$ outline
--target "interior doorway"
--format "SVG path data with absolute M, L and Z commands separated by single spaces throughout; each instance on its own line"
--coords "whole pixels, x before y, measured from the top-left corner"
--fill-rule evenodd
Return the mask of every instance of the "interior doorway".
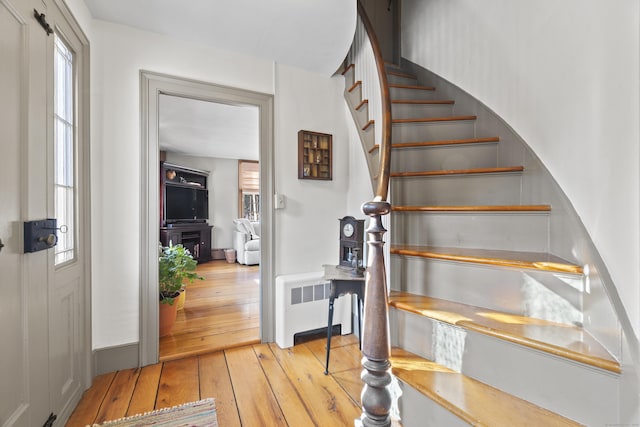
M 159 358 L 158 313 L 158 264 L 157 251 L 159 239 L 159 226 L 160 222 L 158 184 L 160 158 L 159 129 L 159 100 L 161 95 L 166 95 L 229 105 L 244 105 L 258 107 L 259 139 L 261 222 L 261 245 L 259 276 L 260 280 L 260 341 L 273 341 L 273 295 L 271 282 L 273 277 L 272 240 L 272 202 L 273 187 L 271 179 L 273 170 L 273 95 L 258 93 L 144 71 L 141 71 L 141 146 L 142 185 L 141 228 L 141 283 L 140 360 L 141 365 L 156 363 Z
M 160 239 L 162 246 L 182 244 L 192 255 L 197 262 L 197 274 L 203 280 L 195 280 L 186 287 L 178 300 L 176 321 L 169 333 L 159 338 L 159 360 L 165 361 L 259 342 L 260 332 L 259 311 L 259 249 L 247 254 L 243 247 L 259 245 L 259 233 L 249 242 L 245 242 L 245 234 L 238 231 L 236 223 L 238 218 L 250 219 L 259 231 L 259 111 L 255 105 L 220 103 L 197 99 L 161 94 L 159 98 L 158 125 L 161 169 L 160 176 Z

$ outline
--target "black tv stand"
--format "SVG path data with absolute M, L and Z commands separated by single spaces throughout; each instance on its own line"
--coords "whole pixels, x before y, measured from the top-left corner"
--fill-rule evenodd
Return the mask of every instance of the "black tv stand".
M 195 260 L 199 263 L 207 262 L 212 260 L 211 243 L 211 231 L 213 226 L 203 223 L 176 223 L 160 228 L 160 239 L 163 246 L 168 246 L 170 241 L 174 245 L 181 244 L 189 250 Z

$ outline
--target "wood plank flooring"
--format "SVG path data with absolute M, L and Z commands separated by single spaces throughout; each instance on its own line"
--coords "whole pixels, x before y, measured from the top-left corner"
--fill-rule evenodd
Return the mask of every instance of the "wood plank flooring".
M 359 377 L 361 370 L 357 336 L 351 335 L 333 337 L 332 344 L 330 374 L 324 376 L 325 338 L 281 350 L 276 344 L 257 344 L 160 363 L 140 368 L 109 373 L 96 377 L 92 386 L 85 393 L 66 426 L 79 427 L 210 397 L 216 398 L 218 424 L 225 427 L 242 426 L 331 426 L 350 425 L 362 414 L 359 405 L 362 384 Z
M 185 308 L 179 311 L 176 322 L 170 334 L 160 339 L 159 347 L 160 361 L 165 361 L 212 352 L 234 347 L 258 343 L 260 335 L 260 303 L 259 266 L 246 266 L 238 264 L 230 264 L 223 260 L 216 260 L 198 265 L 197 272 L 205 280 L 194 282 L 187 286 Z

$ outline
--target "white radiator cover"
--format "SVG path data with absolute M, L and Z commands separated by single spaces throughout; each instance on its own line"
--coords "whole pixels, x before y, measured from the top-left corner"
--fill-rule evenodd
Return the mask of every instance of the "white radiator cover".
M 327 326 L 330 286 L 328 281 L 323 279 L 323 272 L 309 273 L 277 276 L 275 288 L 276 305 L 275 310 L 276 342 L 280 348 L 287 348 L 293 346 L 295 334 Z M 334 305 L 333 325 L 341 324 L 341 332 L 343 335 L 352 333 L 351 308 L 351 294 L 336 299 Z

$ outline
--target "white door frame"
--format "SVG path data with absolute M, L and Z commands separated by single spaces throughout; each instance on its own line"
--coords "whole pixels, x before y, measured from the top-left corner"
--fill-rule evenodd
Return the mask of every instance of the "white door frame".
M 262 342 L 272 342 L 274 335 L 274 296 L 272 279 L 274 270 L 273 247 L 273 196 L 274 192 L 273 179 L 274 164 L 273 145 L 273 95 L 234 88 L 142 70 L 140 74 L 141 92 L 141 160 L 140 275 L 140 366 L 159 362 L 158 314 L 158 250 L 160 221 L 159 214 L 159 168 L 158 111 L 159 95 L 163 94 L 220 103 L 258 106 L 259 112 L 260 161 L 261 239 L 260 280 L 261 298 L 261 320 L 260 335 Z

